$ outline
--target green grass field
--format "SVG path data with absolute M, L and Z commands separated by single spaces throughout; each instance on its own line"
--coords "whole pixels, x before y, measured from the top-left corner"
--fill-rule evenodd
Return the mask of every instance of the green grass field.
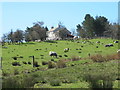
M 118 81 L 120 81 L 115 79 L 118 77 L 118 64 L 119 60 L 113 60 L 106 62 L 99 63 L 95 62 L 88 58 L 88 56 L 89 52 L 91 56 L 96 54 L 107 55 L 111 55 L 117 53 L 118 47 L 118 43 L 114 43 L 112 39 L 92 39 L 90 40 L 72 40 L 74 41 L 68 40 L 64 40 L 52 42 L 34 42 L 26 43 L 18 45 L 10 45 L 6 44 L 2 49 L 2 61 L 3 81 L 4 87 L 12 87 L 11 85 L 9 86 L 8 84 L 10 80 L 12 81 L 13 79 L 13 87 L 24 87 L 45 88 L 86 88 L 95 87 L 94 85 L 98 85 L 95 83 L 100 83 L 104 81 L 112 81 L 113 88 L 118 88 Z M 66 62 L 66 67 L 64 68 L 56 68 L 48 69 L 48 65 L 42 65 L 43 60 L 44 61 L 48 62 L 54 59 L 54 63 L 56 60 L 56 62 L 60 60 L 69 60 L 74 57 L 80 57 L 81 59 L 82 60 L 74 61 L 70 61 Z M 35 57 L 35 61 L 37 61 L 40 66 L 38 67 L 33 67 L 32 63 L 32 58 L 28 56 L 32 56 L 34 55 Z M 58 58 L 49 56 L 49 51 L 54 51 L 58 54 Z M 16 61 L 18 62 L 22 65 L 18 66 L 13 66 L 12 63 Z M 103 46 L 110 43 L 113 43 L 114 46 L 112 47 L 105 47 Z M 64 52 L 65 47 L 66 48 L 70 48 L 69 52 Z M 15 60 L 11 57 L 19 57 L 21 56 L 24 58 L 19 58 Z M 19 84 L 14 84 L 16 77 Z M 25 63 L 31 62 L 31 64 L 25 64 L 22 62 L 27 62 Z M 100 44 L 96 43 L 96 41 L 100 41 Z M 21 82 L 25 81 L 27 84 Z M 63 55 L 60 58 L 59 55 Z M 67 54 L 67 57 L 63 56 Z M 82 42 L 87 41 L 84 43 Z M 95 47 L 98 46 L 98 48 Z M 59 83 L 58 84 L 58 85 L 55 84 Z M 3 48 L 6 47 L 8 48 Z

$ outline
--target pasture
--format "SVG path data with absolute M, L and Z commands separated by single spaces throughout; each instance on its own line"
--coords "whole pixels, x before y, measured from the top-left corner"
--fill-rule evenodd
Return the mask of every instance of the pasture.
M 92 39 L 88 40 L 66 40 L 54 41 L 36 42 L 32 42 L 20 44 L 15 44 L 9 45 L 6 43 L 2 48 L 2 70 L 4 87 L 12 87 L 11 85 L 8 85 L 9 80 L 13 80 L 13 87 L 25 87 L 44 88 L 86 88 L 95 87 L 94 85 L 98 85 L 94 83 L 102 81 L 99 80 L 103 80 L 108 81 L 106 80 L 112 81 L 113 88 L 118 88 L 118 81 L 120 80 L 116 80 L 118 77 L 118 61 L 120 60 L 111 60 L 107 62 L 103 62 L 99 63 L 97 62 L 93 62 L 90 58 L 90 56 L 97 54 L 104 55 L 102 56 L 116 54 L 118 49 L 118 43 L 114 43 L 114 40 L 110 39 Z M 60 60 L 64 61 L 61 63 L 65 63 L 65 67 L 61 68 L 58 68 L 54 67 L 49 69 L 48 66 L 48 62 L 50 61 L 56 65 L 56 63 Z M 58 54 L 58 58 L 49 56 L 49 51 L 54 51 Z M 35 56 L 35 62 L 37 62 L 38 67 L 33 67 L 33 61 L 31 56 Z M 21 84 L 24 77 L 27 82 L 31 82 L 29 86 L 29 84 Z M 114 44 L 110 47 L 105 47 L 105 45 L 110 43 Z M 65 47 L 71 49 L 67 52 L 64 52 Z M 19 65 L 13 65 L 14 61 L 19 63 Z M 19 84 L 14 84 L 14 83 L 17 77 L 17 79 Z M 43 62 L 47 62 L 47 64 L 43 66 Z M 92 80 L 87 77 L 91 76 Z M 100 44 L 95 42 L 100 41 Z M 94 82 L 92 81 L 96 80 L 96 82 Z

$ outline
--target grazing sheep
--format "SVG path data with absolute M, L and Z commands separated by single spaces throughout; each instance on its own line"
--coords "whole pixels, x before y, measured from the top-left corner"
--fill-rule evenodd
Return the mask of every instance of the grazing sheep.
M 111 47 L 108 45 L 108 44 L 104 46 L 106 47 Z
M 98 43 L 100 43 L 100 41 L 95 42 Z
M 69 50 L 69 48 L 65 48 L 64 51 L 64 52 L 68 52 Z
M 120 53 L 120 49 L 119 50 L 118 48 L 117 53 Z
M 118 41 L 114 41 L 114 43 L 118 43 Z
M 106 44 L 105 47 L 110 47 L 114 45 L 112 44 L 111 42 L 110 44 Z
M 57 53 L 52 51 L 50 51 L 49 54 L 51 56 L 55 56 L 57 59 Z
M 109 46 L 113 46 L 112 42 L 111 44 L 110 42 Z

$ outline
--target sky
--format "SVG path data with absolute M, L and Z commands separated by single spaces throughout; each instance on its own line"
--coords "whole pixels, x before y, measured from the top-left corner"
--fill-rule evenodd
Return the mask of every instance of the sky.
M 25 30 L 27 26 L 28 27 L 32 27 L 34 22 L 41 21 L 45 22 L 43 26 L 47 26 L 50 29 L 52 26 L 57 27 L 58 23 L 61 22 L 65 25 L 68 30 L 72 31 L 76 29 L 76 25 L 82 23 L 86 14 L 89 14 L 95 18 L 95 16 L 103 16 L 107 18 L 111 23 L 119 21 L 118 20 L 118 2 L 1 2 L 0 5 L 0 12 L 2 13 L 0 19 L 3 21 L 1 22 L 0 23 L 0 38 L 3 33 L 7 33 L 10 32 L 11 28 L 14 31 L 18 30 L 16 29 Z

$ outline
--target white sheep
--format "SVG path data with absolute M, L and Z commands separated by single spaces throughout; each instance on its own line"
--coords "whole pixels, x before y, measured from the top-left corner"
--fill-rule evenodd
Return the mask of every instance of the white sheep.
M 57 59 L 57 53 L 53 51 L 50 51 L 49 54 L 51 56 L 55 56 Z
M 64 52 L 68 52 L 69 50 L 69 48 L 65 48 L 64 51 Z
M 118 43 L 118 41 L 114 41 L 114 43 Z
M 100 41 L 96 41 L 96 43 L 100 43 Z

